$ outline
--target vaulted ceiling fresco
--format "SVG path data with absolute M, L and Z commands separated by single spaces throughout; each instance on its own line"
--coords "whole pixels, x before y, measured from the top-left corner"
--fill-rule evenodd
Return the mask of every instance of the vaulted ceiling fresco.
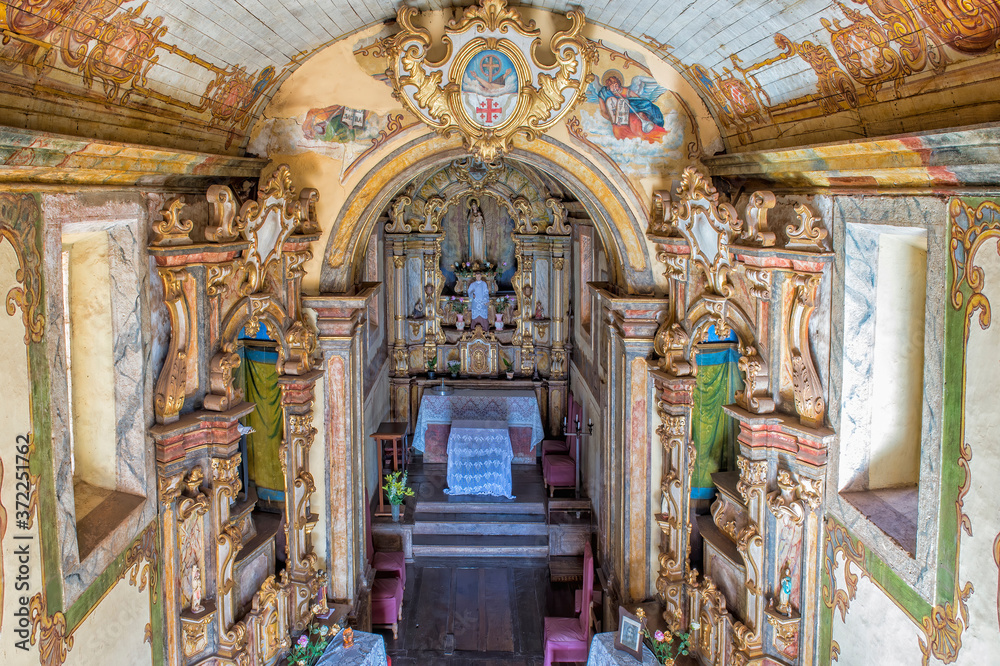
M 677 68 L 699 92 L 714 115 L 730 152 L 787 146 L 972 124 L 995 119 L 1000 109 L 998 54 L 1000 47 L 1000 3 L 995 1 L 859 0 L 832 3 L 825 0 L 699 0 L 683 2 L 656 0 L 558 0 L 534 5 L 560 12 L 579 6 L 590 22 L 604 25 L 639 40 Z M 0 5 L 0 123 L 67 134 L 218 152 L 241 153 L 254 120 L 288 74 L 318 49 L 365 26 L 394 20 L 398 4 L 387 0 L 289 0 L 267 3 L 241 0 L 11 0 Z M 467 4 L 444 1 L 415 3 L 419 10 Z

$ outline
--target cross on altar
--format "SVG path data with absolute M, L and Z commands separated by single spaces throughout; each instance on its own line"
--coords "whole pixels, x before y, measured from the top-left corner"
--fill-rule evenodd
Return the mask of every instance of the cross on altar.
M 500 116 L 502 109 L 493 99 L 487 99 L 480 103 L 476 109 L 477 114 L 486 125 L 492 125 L 496 119 Z

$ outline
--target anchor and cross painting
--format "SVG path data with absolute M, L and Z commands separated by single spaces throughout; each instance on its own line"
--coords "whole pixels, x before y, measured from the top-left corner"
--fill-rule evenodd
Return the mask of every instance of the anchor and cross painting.
M 507 55 L 498 50 L 488 49 L 476 54 L 466 66 L 463 72 L 461 84 L 462 102 L 469 117 L 477 124 L 486 128 L 499 127 L 510 117 L 517 105 L 519 89 L 519 81 L 515 66 Z

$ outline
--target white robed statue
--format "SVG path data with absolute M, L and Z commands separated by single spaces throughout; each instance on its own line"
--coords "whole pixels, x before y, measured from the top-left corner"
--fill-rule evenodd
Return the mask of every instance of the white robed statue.
M 469 285 L 468 290 L 470 301 L 471 327 L 473 331 L 477 323 L 481 324 L 484 330 L 488 330 L 489 289 L 487 283 L 483 281 L 481 273 L 476 273 L 474 282 Z M 478 318 L 483 321 L 477 322 Z

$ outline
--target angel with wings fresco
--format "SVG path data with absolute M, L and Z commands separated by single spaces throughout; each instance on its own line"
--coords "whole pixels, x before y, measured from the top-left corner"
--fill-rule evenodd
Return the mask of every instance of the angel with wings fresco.
M 663 114 L 654 102 L 667 90 L 650 77 L 637 75 L 633 77 L 630 85 L 626 88 L 623 84 L 624 76 L 616 70 L 608 70 L 602 78 L 602 84 L 599 90 L 593 82 L 587 88 L 587 101 L 599 105 L 602 114 L 612 125 L 615 138 L 624 139 L 632 137 L 645 139 L 651 143 L 659 141 L 666 133 Z

